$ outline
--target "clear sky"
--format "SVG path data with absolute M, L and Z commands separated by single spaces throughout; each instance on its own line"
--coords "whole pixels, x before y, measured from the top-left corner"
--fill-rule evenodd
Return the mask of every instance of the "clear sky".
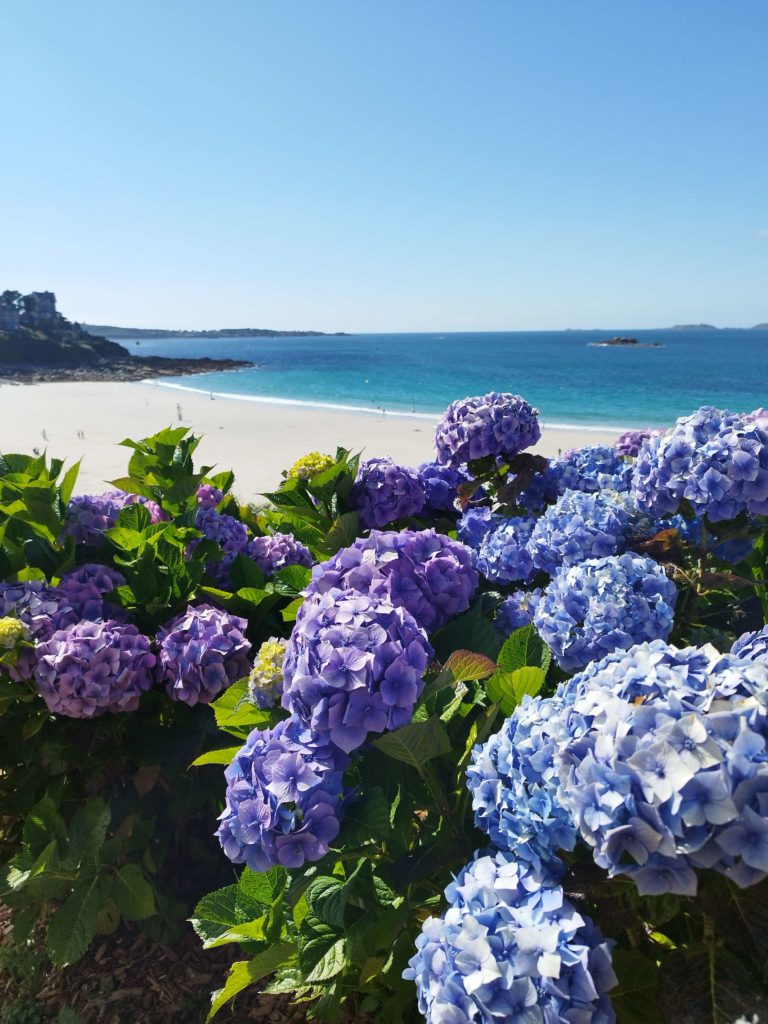
M 768 320 L 768 1 L 759 0 L 2 0 L 0 18 L 0 288 L 56 290 L 64 314 L 94 323 L 195 328 L 243 326 L 359 331 L 642 327 L 696 321 L 738 326 Z

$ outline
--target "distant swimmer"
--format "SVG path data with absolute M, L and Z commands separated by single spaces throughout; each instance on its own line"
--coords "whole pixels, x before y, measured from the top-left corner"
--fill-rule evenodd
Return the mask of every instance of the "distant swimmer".
M 183 420 L 183 415 L 182 408 L 180 404 L 177 404 L 177 416 L 179 421 Z

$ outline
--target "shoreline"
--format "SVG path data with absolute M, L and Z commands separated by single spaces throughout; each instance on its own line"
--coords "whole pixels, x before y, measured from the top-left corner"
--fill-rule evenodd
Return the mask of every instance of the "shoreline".
M 215 466 L 217 471 L 231 468 L 236 475 L 235 493 L 242 502 L 257 500 L 263 492 L 275 489 L 281 481 L 281 471 L 310 450 L 333 452 L 338 445 L 369 456 L 388 456 L 406 465 L 417 465 L 433 458 L 433 429 L 440 415 L 387 412 L 341 408 L 325 408 L 283 400 L 248 400 L 250 396 L 211 397 L 211 393 L 152 380 L 148 382 L 91 382 L 71 381 L 30 385 L 0 380 L 0 407 L 3 413 L 0 451 L 30 453 L 34 447 L 71 464 L 83 458 L 75 493 L 106 491 L 108 481 L 125 475 L 131 451 L 119 445 L 123 439 L 145 437 L 170 425 L 188 427 L 202 439 L 194 460 L 197 465 Z M 551 457 L 571 447 L 614 442 L 620 430 L 580 427 L 564 428 L 544 423 L 536 453 Z

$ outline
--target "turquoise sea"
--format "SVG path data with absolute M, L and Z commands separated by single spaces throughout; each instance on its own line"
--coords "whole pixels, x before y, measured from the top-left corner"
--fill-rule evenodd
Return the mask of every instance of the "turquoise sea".
M 438 414 L 454 399 L 491 390 L 519 392 L 540 409 L 544 422 L 552 426 L 640 426 L 665 424 L 705 403 L 744 412 L 768 403 L 768 330 L 670 331 L 632 331 L 611 329 L 593 331 L 405 334 L 360 334 L 343 337 L 188 339 L 145 338 L 123 342 L 137 355 L 233 357 L 252 360 L 256 367 L 242 371 L 163 379 L 163 384 L 235 397 L 374 411 L 381 406 L 389 412 Z M 618 335 L 629 335 L 643 342 L 659 342 L 660 348 L 599 348 L 587 343 Z

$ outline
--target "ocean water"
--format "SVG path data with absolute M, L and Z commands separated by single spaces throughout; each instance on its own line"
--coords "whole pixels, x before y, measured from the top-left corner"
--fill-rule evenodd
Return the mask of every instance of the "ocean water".
M 135 355 L 237 357 L 255 362 L 254 369 L 165 379 L 162 384 L 242 398 L 376 411 L 379 406 L 390 412 L 431 416 L 442 411 L 454 399 L 493 390 L 520 393 L 540 409 L 543 421 L 551 426 L 612 427 L 665 425 L 705 403 L 745 412 L 768 402 L 768 330 L 672 331 L 586 331 L 417 334 L 362 334 L 345 337 L 189 339 L 147 338 L 124 342 Z M 631 349 L 590 347 L 587 343 L 619 334 L 659 343 L 660 347 Z

